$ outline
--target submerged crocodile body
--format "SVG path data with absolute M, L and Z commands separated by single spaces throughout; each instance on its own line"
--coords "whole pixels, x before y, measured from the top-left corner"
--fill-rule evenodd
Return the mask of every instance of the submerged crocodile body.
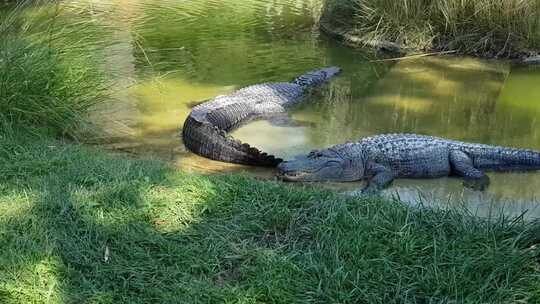
M 194 107 L 184 124 L 182 135 L 185 146 L 193 152 L 202 156 L 215 160 L 248 165 L 269 166 L 277 166 L 282 160 L 236 140 L 226 134 L 233 129 L 250 120 L 278 113 L 282 113 L 289 107 L 301 101 L 310 87 L 320 85 L 339 73 L 340 69 L 336 67 L 329 67 L 323 69 L 312 71 L 298 77 L 291 82 L 267 83 L 250 86 L 239 90 L 229 95 L 219 96 L 209 101 Z
M 435 137 L 411 134 L 388 134 L 363 138 L 358 142 L 337 145 L 323 150 L 313 151 L 307 155 L 299 156 L 290 161 L 283 162 L 278 166 L 279 176 L 286 181 L 355 181 L 368 178 L 368 184 L 361 192 L 366 193 L 374 193 L 389 185 L 396 178 L 433 178 L 454 175 L 465 179 L 464 185 L 477 190 L 482 190 L 489 185 L 489 179 L 483 171 L 523 171 L 540 169 L 540 152 L 536 151 L 462 142 Z

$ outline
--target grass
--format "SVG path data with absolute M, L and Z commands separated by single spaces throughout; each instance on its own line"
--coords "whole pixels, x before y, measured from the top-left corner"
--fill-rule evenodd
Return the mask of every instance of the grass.
M 540 2 L 533 0 L 426 0 L 327 0 L 325 6 L 324 20 L 332 25 L 346 28 L 354 35 L 365 41 L 386 41 L 396 43 L 406 49 L 421 50 L 440 50 L 491 57 L 513 57 L 538 50 L 540 46 Z
M 0 41 L 0 117 L 3 122 L 0 131 L 0 295 L 0 303 L 358 303 L 516 303 L 540 301 L 538 250 L 540 225 L 516 219 L 479 219 L 462 212 L 413 209 L 398 203 L 375 198 L 363 199 L 344 198 L 328 191 L 288 187 L 277 183 L 257 181 L 243 176 L 204 176 L 182 173 L 158 161 L 128 159 L 122 155 L 112 155 L 63 141 L 63 135 L 74 136 L 94 104 L 104 99 L 104 81 L 83 51 L 80 58 L 50 35 L 32 36 L 20 29 L 28 28 L 17 23 L 8 27 L 3 23 L 2 28 L 9 39 Z
M 83 42 L 73 43 L 64 38 L 70 36 L 66 28 L 55 24 L 57 17 L 52 14 L 45 19 L 23 13 L 31 3 L 24 1 L 13 9 L 4 14 L 0 26 L 0 83 L 0 125 L 4 128 L 26 129 L 33 132 L 45 132 L 54 136 L 66 136 L 75 137 L 83 124 L 87 123 L 85 114 L 97 104 L 105 101 L 108 82 L 99 69 L 98 62 L 92 54 L 90 46 Z
M 414 210 L 398 203 L 375 199 L 347 199 L 326 191 L 288 187 L 272 182 L 262 182 L 240 176 L 200 176 L 178 172 L 159 162 L 125 159 L 78 146 L 20 136 L 5 136 L 0 139 L 0 247 L 0 302 L 5 303 L 312 303 L 511 303 L 540 301 L 540 284 L 538 268 L 538 226 L 518 220 L 494 219 L 490 222 L 455 211 Z

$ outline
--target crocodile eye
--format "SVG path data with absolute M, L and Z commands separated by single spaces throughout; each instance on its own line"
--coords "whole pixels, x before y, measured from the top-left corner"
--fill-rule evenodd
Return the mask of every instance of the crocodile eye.
M 315 158 L 323 156 L 323 153 L 319 151 L 315 150 L 314 150 L 312 151 L 308 154 L 309 159 L 310 158 Z

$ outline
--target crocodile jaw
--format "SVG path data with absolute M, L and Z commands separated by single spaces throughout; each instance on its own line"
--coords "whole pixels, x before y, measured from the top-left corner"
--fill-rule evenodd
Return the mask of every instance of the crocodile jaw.
M 283 181 L 290 182 L 306 181 L 310 178 L 306 178 L 311 175 L 310 173 L 306 172 L 281 172 L 279 173 L 278 174 L 278 178 Z

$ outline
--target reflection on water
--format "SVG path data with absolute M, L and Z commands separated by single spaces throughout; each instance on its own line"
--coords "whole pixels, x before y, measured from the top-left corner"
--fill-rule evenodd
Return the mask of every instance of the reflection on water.
M 507 216 L 518 216 L 523 215 L 527 218 L 538 218 L 540 214 L 540 201 L 538 197 L 538 190 L 540 186 L 540 178 L 534 173 L 509 173 L 505 174 L 488 174 L 491 179 L 490 188 L 485 192 L 474 191 L 463 187 L 462 180 L 455 178 L 447 178 L 418 180 L 404 179 L 396 180 L 391 187 L 383 191 L 383 196 L 393 199 L 398 199 L 416 205 L 439 208 L 453 208 L 464 209 L 473 214 L 487 217 L 500 215 L 502 210 Z M 342 191 L 358 191 L 364 184 L 360 182 L 356 183 L 327 184 L 328 187 Z
M 346 48 L 318 33 L 316 24 L 321 6 L 321 0 L 203 0 L 181 1 L 164 0 L 98 1 L 71 0 L 63 3 L 64 22 L 76 26 L 78 18 L 92 18 L 105 30 L 103 40 L 108 40 L 101 52 L 105 59 L 104 69 L 116 79 L 118 84 L 114 91 L 116 102 L 100 112 L 102 116 L 94 118 L 110 133 L 103 146 L 160 158 L 172 162 L 182 169 L 200 172 L 223 172 L 246 171 L 257 176 L 271 177 L 272 170 L 219 163 L 189 153 L 181 144 L 180 133 L 184 119 L 196 103 L 220 94 L 225 94 L 246 85 L 268 81 L 285 81 L 313 68 L 330 65 L 342 66 L 344 73 L 289 113 L 294 123 L 253 122 L 233 132 L 235 137 L 276 155 L 288 158 L 296 154 L 374 134 L 390 132 L 412 132 L 474 142 L 540 149 L 539 117 L 540 111 L 540 71 L 513 67 L 505 63 L 453 57 L 433 57 L 395 62 L 373 62 L 368 54 Z M 472 212 L 485 214 L 503 207 L 510 214 L 519 214 L 529 209 L 528 216 L 540 216 L 536 201 L 540 193 L 540 173 L 512 174 L 491 174 L 492 186 L 484 194 L 463 188 L 460 180 L 451 178 L 432 180 L 399 180 L 385 194 L 389 196 L 397 195 L 406 202 L 443 206 L 457 206 L 463 201 Z M 361 182 L 326 186 L 343 190 L 359 189 Z

